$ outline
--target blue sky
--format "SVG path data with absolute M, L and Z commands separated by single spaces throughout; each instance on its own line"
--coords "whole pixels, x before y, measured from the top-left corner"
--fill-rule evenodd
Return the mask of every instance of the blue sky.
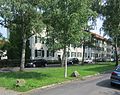
M 103 21 L 99 18 L 97 18 L 97 20 L 96 25 L 94 30 L 92 30 L 90 31 L 98 34 L 99 34 L 103 36 L 103 32 L 100 31 L 101 26 L 102 28 Z M 1 32 L 6 39 L 7 37 L 7 29 L 1 26 L 0 27 L 0 34 Z
M 100 31 L 101 26 L 102 27 L 103 22 L 104 21 L 99 18 L 95 19 L 98 21 L 96 21 L 96 25 L 93 31 L 92 29 L 91 32 L 93 32 L 99 34 L 103 36 L 103 31 Z
M 1 26 L 0 27 L 0 33 L 2 33 L 2 34 L 6 39 L 7 37 L 7 29 Z

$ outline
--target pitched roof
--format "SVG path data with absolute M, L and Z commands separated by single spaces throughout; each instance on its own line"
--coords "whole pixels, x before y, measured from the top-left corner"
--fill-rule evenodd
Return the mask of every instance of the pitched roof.
M 93 35 L 98 39 L 107 41 L 107 39 L 100 35 L 92 32 L 90 33 Z

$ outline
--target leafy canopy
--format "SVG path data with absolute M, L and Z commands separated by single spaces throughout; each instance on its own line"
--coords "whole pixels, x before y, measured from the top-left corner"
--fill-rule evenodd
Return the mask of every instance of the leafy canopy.
M 108 35 L 112 38 L 113 38 L 114 41 L 117 36 L 117 39 L 120 35 L 120 0 L 106 0 L 105 4 L 102 6 L 102 11 L 103 15 L 105 18 L 103 25 L 103 28 Z
M 35 31 L 40 31 L 42 26 L 43 26 L 42 19 L 42 14 L 38 8 L 40 7 L 41 1 L 42 0 L 5 0 L 7 1 L 3 0 L 0 0 L 0 15 L 3 19 L 0 20 L 0 24 L 5 26 L 10 29 L 10 30 L 15 29 L 18 27 L 20 28 L 21 32 L 24 32 L 21 34 L 25 34 L 28 36 L 25 38 L 29 37 L 29 36 L 31 33 L 31 31 L 37 32 Z M 24 26 L 24 30 L 23 28 Z M 25 31 L 22 31 L 23 30 Z
M 44 3 L 44 9 L 43 7 L 44 12 L 43 13 L 44 17 L 44 21 L 48 26 L 48 38 L 54 38 L 54 43 L 58 44 L 55 46 L 58 46 L 63 47 L 64 45 L 69 46 L 71 44 L 80 43 L 80 41 L 84 34 L 84 30 L 88 28 L 88 20 L 92 17 L 96 16 L 96 12 L 92 11 L 92 4 L 94 0 L 46 0 Z

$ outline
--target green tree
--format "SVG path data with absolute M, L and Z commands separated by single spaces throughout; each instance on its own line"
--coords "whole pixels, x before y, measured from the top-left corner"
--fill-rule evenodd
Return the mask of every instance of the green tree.
M 10 33 L 9 42 L 9 47 L 7 47 L 8 53 L 8 58 L 11 59 L 20 59 L 21 58 L 22 44 L 22 35 L 20 31 L 16 30 L 15 31 L 11 31 Z
M 64 76 L 67 77 L 67 48 L 68 48 L 70 44 L 75 44 L 80 43 L 80 38 L 83 36 L 81 35 L 84 31 L 84 29 L 86 29 L 88 25 L 88 21 L 90 17 L 92 17 L 96 15 L 96 12 L 93 12 L 91 9 L 91 5 L 92 7 L 93 0 L 46 0 L 44 3 L 44 7 L 43 9 L 45 10 L 43 14 L 44 14 L 44 22 L 49 26 L 51 26 L 51 31 L 48 33 L 52 33 L 52 37 L 50 38 L 54 37 L 54 42 L 59 45 L 56 46 L 61 46 L 59 47 L 63 49 L 63 51 L 62 64 L 65 65 L 65 71 Z
M 112 40 L 113 44 L 115 48 L 116 63 L 116 67 L 118 64 L 118 56 L 117 49 L 120 42 L 120 0 L 105 0 L 107 1 L 103 4 L 101 10 L 102 8 L 102 13 L 104 17 L 103 29 L 105 30 L 105 34 L 109 35 Z
M 11 31 L 15 29 L 19 29 L 21 33 L 22 37 L 22 46 L 21 57 L 21 61 L 20 70 L 22 71 L 24 70 L 25 56 L 26 43 L 27 39 L 31 36 L 30 35 L 36 32 L 40 32 L 43 27 L 42 19 L 41 10 L 37 10 L 39 9 L 41 4 L 41 0 L 11 0 L 3 1 L 5 0 L 0 0 L 0 15 L 3 19 L 0 22 L 0 24 L 5 26 L 6 27 Z

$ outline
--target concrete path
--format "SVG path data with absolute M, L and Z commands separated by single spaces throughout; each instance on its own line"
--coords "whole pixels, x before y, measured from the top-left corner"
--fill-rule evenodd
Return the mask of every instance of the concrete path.
M 0 87 L 0 95 L 20 95 L 20 93 L 10 90 Z

